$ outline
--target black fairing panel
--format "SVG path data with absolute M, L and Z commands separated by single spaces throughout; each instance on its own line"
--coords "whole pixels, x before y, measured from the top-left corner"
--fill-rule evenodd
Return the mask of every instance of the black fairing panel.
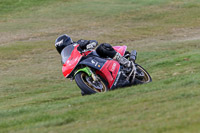
M 105 59 L 103 59 L 98 56 L 96 56 L 92 54 L 88 55 L 86 58 L 82 58 L 82 59 L 79 64 L 81 64 L 89 66 L 95 69 L 100 70 L 103 66 L 107 60 Z

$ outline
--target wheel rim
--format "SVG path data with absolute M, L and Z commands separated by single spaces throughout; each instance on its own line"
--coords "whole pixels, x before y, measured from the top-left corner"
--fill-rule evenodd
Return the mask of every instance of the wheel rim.
M 81 74 L 81 78 L 82 80 L 88 87 L 97 92 L 106 92 L 107 90 L 107 88 L 105 84 L 100 80 L 99 80 L 94 83 L 93 82 L 92 78 L 87 75 L 88 74 L 82 73 Z
M 147 83 L 150 82 L 151 80 L 147 72 L 142 68 L 143 67 L 137 66 L 137 69 L 139 69 L 140 70 L 140 73 L 138 73 L 142 77 L 142 80 L 139 79 L 140 81 L 142 81 L 143 83 Z M 137 77 L 137 75 L 136 76 Z M 142 76 L 141 75 L 142 75 Z M 138 79 L 138 78 L 137 78 Z

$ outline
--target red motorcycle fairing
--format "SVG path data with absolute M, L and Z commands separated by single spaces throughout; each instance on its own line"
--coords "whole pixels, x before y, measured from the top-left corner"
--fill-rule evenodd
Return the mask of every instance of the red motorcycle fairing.
M 62 69 L 62 70 L 64 77 L 68 78 L 68 77 L 75 68 L 77 64 L 78 64 L 82 57 L 90 53 L 92 51 L 88 51 L 83 54 L 80 53 L 77 49 L 77 47 L 80 45 L 79 44 L 75 45 L 70 45 L 71 48 L 73 46 L 74 48 L 66 54 L 70 54 L 71 53 L 65 62 L 62 63 L 64 63 Z M 67 47 L 69 47 L 68 45 Z
M 101 70 L 97 72 L 98 74 L 108 81 L 108 85 L 109 89 L 115 88 L 116 83 L 117 83 L 120 76 L 120 65 L 117 61 L 113 60 L 108 60 L 101 69 Z M 113 46 L 114 49 L 123 56 L 124 56 L 125 52 L 127 48 L 128 47 L 124 45 L 122 46 Z
M 63 65 L 62 70 L 64 77 L 69 78 L 69 76 L 80 62 L 83 56 L 87 56 L 88 54 L 92 52 L 93 51 L 88 51 L 81 54 L 78 50 L 77 47 L 80 45 L 78 44 L 74 44 L 76 45 L 72 45 L 68 46 L 65 48 L 67 52 L 65 52 L 61 53 L 63 59 L 62 60 L 64 64 Z M 95 69 L 96 69 L 96 74 L 98 74 L 105 79 L 108 83 L 108 87 L 109 89 L 113 88 L 116 84 L 120 75 L 119 70 L 120 72 L 120 65 L 117 61 L 113 60 L 108 60 L 101 66 L 100 64 L 100 70 L 96 68 L 91 65 L 89 66 L 91 67 Z M 114 46 L 113 48 L 123 56 L 126 50 L 127 46 Z M 83 64 L 87 65 L 87 61 Z M 95 65 L 93 66 L 96 66 L 96 63 L 94 63 Z M 96 62 L 95 59 L 94 61 Z M 64 49 L 63 50 L 64 52 Z
M 96 73 L 103 77 L 108 83 L 108 88 L 112 88 L 113 85 L 116 81 L 117 83 L 116 79 L 119 73 L 120 69 L 120 65 L 117 61 L 113 60 L 107 60 L 105 64 L 103 66 L 100 71 L 96 71 Z

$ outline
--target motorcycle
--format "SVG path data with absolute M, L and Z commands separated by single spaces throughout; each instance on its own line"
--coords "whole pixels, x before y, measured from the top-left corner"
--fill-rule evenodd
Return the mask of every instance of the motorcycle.
M 81 90 L 81 94 L 84 95 L 92 94 L 101 92 L 105 92 L 120 87 L 128 86 L 133 85 L 148 83 L 152 81 L 152 79 L 148 72 L 141 66 L 136 63 L 135 62 L 137 56 L 137 52 L 134 50 L 130 52 L 126 51 L 127 47 L 128 46 L 113 46 L 114 49 L 123 56 L 128 59 L 132 62 L 132 66 L 131 68 L 127 68 L 121 65 L 116 61 L 110 58 L 103 58 L 98 55 L 95 50 L 85 50 L 80 52 L 78 49 L 79 44 L 73 44 L 75 45 L 70 45 L 64 48 L 61 53 L 62 61 L 63 67 L 62 65 L 62 70 L 64 77 L 69 78 L 72 80 L 76 79 L 75 80 L 76 83 Z

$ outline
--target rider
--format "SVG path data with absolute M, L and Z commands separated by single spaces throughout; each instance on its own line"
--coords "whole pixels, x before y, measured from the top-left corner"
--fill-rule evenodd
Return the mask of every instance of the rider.
M 95 40 L 83 40 L 83 39 L 76 41 L 78 42 L 73 42 L 70 36 L 69 36 L 65 34 L 58 37 L 55 42 L 55 46 L 60 55 L 62 51 L 66 46 L 75 44 L 79 44 L 78 50 L 81 51 L 89 49 L 94 49 L 98 44 L 99 43 Z M 121 55 L 120 53 L 116 52 L 110 44 L 106 43 L 102 43 L 97 47 L 96 51 L 99 56 L 104 58 L 109 57 L 115 60 L 116 60 L 122 65 L 126 67 L 131 67 L 132 65 L 132 64 L 129 60 L 122 56 Z

